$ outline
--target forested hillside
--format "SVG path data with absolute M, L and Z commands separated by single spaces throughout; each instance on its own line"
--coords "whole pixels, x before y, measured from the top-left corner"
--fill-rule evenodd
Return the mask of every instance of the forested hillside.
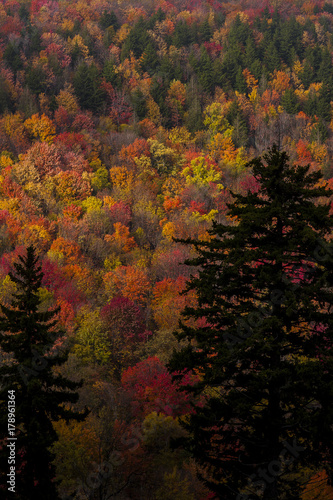
M 208 231 L 214 219 L 232 226 L 238 219 L 228 216 L 227 205 L 235 194 L 259 188 L 247 163 L 275 144 L 288 153 L 291 162 L 310 166 L 310 172 L 321 169 L 329 185 L 333 187 L 333 2 L 301 1 L 139 0 L 0 0 L 0 303 L 10 305 L 17 286 L 8 276 L 12 265 L 30 244 L 36 248 L 44 275 L 40 294 L 43 311 L 59 307 L 58 322 L 67 334 L 62 341 L 71 349 L 69 359 L 63 370 L 65 376 L 77 381 L 84 378 L 77 409 L 88 407 L 90 412 L 84 421 L 53 423 L 59 438 L 53 448 L 60 498 L 102 499 L 206 500 L 216 498 L 197 477 L 198 464 L 181 448 L 172 451 L 171 440 L 185 434 L 178 418 L 193 412 L 190 395 L 177 389 L 180 382 L 174 381 L 166 366 L 177 343 L 174 334 L 183 308 L 196 305 L 196 293 L 181 294 L 194 268 L 182 263 L 195 255 L 194 250 L 173 239 L 210 239 Z M 333 498 L 323 471 L 304 471 L 304 500 Z M 194 383 L 198 373 L 188 376 L 188 384 Z

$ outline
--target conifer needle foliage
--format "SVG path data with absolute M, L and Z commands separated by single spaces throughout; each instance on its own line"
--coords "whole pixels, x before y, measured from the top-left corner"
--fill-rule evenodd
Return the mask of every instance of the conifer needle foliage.
M 80 419 L 86 416 L 72 410 L 70 405 L 77 401 L 79 395 L 75 391 L 81 384 L 69 380 L 61 375 L 57 370 L 67 359 L 67 351 L 61 345 L 64 332 L 57 328 L 57 319 L 58 309 L 42 312 L 40 308 L 41 300 L 39 293 L 43 276 L 34 247 L 29 246 L 25 256 L 20 256 L 9 276 L 18 288 L 10 307 L 1 304 L 0 329 L 1 348 L 4 355 L 0 369 L 1 384 L 0 388 L 1 426 L 1 467 L 2 485 L 7 490 L 8 455 L 7 440 L 8 391 L 14 391 L 16 404 L 15 411 L 16 459 L 16 492 L 11 494 L 11 498 L 23 500 L 53 500 L 58 499 L 54 478 L 55 474 L 52 464 L 53 456 L 49 448 L 58 438 L 51 422 L 61 419 Z
M 188 345 L 173 355 L 170 365 L 171 370 L 196 370 L 202 378 L 194 390 L 206 397 L 206 404 L 189 417 L 186 425 L 191 435 L 187 444 L 203 467 L 202 474 L 210 488 L 224 499 L 300 499 L 304 480 L 299 473 L 301 467 L 325 469 L 330 477 L 332 460 L 332 414 L 333 408 L 332 359 L 333 248 L 328 240 L 333 224 L 328 205 L 322 202 L 332 193 L 321 180 L 321 173 L 302 166 L 289 165 L 287 154 L 274 147 L 261 158 L 254 159 L 248 165 L 259 184 L 258 190 L 249 191 L 246 195 L 234 194 L 234 201 L 229 206 L 230 216 L 236 221 L 233 225 L 213 224 L 210 241 L 182 241 L 195 246 L 197 257 L 187 263 L 198 266 L 198 275 L 189 281 L 188 289 L 197 291 L 198 306 L 185 308 L 184 317 L 196 320 L 196 328 L 182 324 L 179 338 L 188 340 Z

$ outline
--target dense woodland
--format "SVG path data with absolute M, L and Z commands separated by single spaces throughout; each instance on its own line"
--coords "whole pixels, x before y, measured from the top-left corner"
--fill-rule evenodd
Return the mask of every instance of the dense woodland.
M 1 0 L 0 13 L 0 302 L 9 306 L 17 286 L 9 276 L 12 265 L 30 244 L 36 248 L 44 273 L 40 295 L 43 311 L 59 307 L 58 322 L 67 334 L 61 341 L 71 352 L 62 373 L 75 381 L 84 380 L 77 408 L 91 410 L 85 420 L 53 423 L 59 438 L 53 449 L 60 498 L 96 500 L 121 499 L 190 500 L 216 498 L 197 477 L 198 467 L 188 451 L 172 447 L 172 439 L 184 436 L 180 418 L 193 412 L 190 395 L 177 390 L 181 379 L 173 380 L 166 366 L 174 349 L 180 349 L 174 334 L 183 308 L 196 305 L 196 292 L 181 294 L 195 269 L 182 263 L 195 255 L 194 249 L 174 240 L 190 238 L 210 239 L 208 231 L 214 219 L 227 225 L 237 224 L 237 218 L 228 216 L 227 204 L 233 199 L 230 191 L 241 194 L 258 187 L 247 163 L 277 143 L 297 165 L 310 165 L 310 171 L 321 169 L 329 185 L 333 186 L 333 2 L 318 1 L 288 1 L 150 0 L 31 0 Z M 322 470 L 304 472 L 304 500 L 333 498 L 333 493 Z M 107 463 L 109 468 L 102 481 L 96 478 Z M 192 384 L 198 374 L 193 372 L 186 383 Z

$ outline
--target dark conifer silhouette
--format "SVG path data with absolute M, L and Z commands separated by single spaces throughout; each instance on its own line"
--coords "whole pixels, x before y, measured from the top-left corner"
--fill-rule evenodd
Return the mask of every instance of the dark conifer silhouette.
M 7 438 L 7 412 L 8 391 L 14 391 L 16 406 L 15 410 L 16 462 L 16 484 L 15 493 L 11 492 L 10 498 L 25 500 L 54 500 L 59 498 L 56 489 L 54 469 L 52 465 L 53 456 L 49 448 L 58 439 L 51 422 L 62 418 L 67 420 L 72 418 L 81 419 L 86 416 L 70 409 L 71 405 L 77 401 L 79 395 L 74 391 L 81 385 L 67 379 L 53 369 L 67 361 L 67 352 L 56 347 L 64 333 L 57 328 L 56 316 L 58 309 L 45 312 L 40 311 L 41 300 L 38 291 L 41 286 L 43 274 L 33 247 L 28 247 L 26 256 L 20 256 L 18 262 L 14 264 L 14 271 L 8 275 L 17 286 L 18 290 L 10 307 L 1 305 L 0 330 L 0 338 L 3 358 L 0 369 L 1 385 L 0 396 L 2 433 L 1 467 L 2 483 L 6 483 L 9 466 L 7 462 L 8 455 Z
M 199 266 L 198 276 L 191 279 L 188 288 L 197 291 L 198 303 L 196 308 L 185 308 L 184 317 L 200 320 L 200 327 L 182 326 L 179 338 L 189 340 L 188 346 L 173 355 L 170 365 L 171 370 L 196 370 L 202 377 L 195 390 L 207 396 L 207 404 L 190 417 L 188 428 L 191 434 L 189 445 L 198 461 L 208 468 L 206 478 L 211 489 L 224 499 L 299 499 L 304 481 L 297 473 L 300 467 L 326 469 L 330 476 L 332 457 L 332 415 L 333 409 L 332 358 L 333 248 L 326 240 L 332 229 L 333 221 L 329 213 L 329 205 L 320 203 L 320 198 L 330 196 L 332 192 L 324 186 L 317 186 L 322 176 L 318 171 L 309 173 L 309 167 L 289 166 L 287 154 L 274 147 L 265 155 L 248 163 L 260 185 L 259 191 L 244 195 L 235 194 L 233 203 L 229 205 L 230 215 L 237 218 L 235 225 L 214 224 L 209 242 L 186 241 L 195 246 L 199 257 L 187 263 Z

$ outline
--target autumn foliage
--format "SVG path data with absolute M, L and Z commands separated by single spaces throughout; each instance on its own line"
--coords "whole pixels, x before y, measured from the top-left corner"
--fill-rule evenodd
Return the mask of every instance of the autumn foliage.
M 109 0 L 59 2 L 42 0 L 13 0 L 0 3 L 0 300 L 8 304 L 16 291 L 7 277 L 14 259 L 29 245 L 34 245 L 43 267 L 43 308 L 60 307 L 59 322 L 71 337 L 71 372 L 85 374 L 84 394 L 97 418 L 88 425 L 73 429 L 73 446 L 83 446 L 82 456 L 94 462 L 97 452 L 87 450 L 88 437 L 100 434 L 101 457 L 111 453 L 106 444 L 117 426 L 123 430 L 128 400 L 132 412 L 128 418 L 139 425 L 154 412 L 158 413 L 152 424 L 158 427 L 159 412 L 175 421 L 190 410 L 190 402 L 183 399 L 157 355 L 164 351 L 164 362 L 174 346 L 170 338 L 177 328 L 182 309 L 196 304 L 195 294 L 185 293 L 187 281 L 195 269 L 184 265 L 184 260 L 196 257 L 194 249 L 186 247 L 174 239 L 201 238 L 208 241 L 213 219 L 233 226 L 238 220 L 227 215 L 232 193 L 258 192 L 258 183 L 246 163 L 276 143 L 289 154 L 291 162 L 310 166 L 311 171 L 321 169 L 330 184 L 333 177 L 333 70 L 332 59 L 333 9 L 329 2 L 231 2 L 208 0 L 117 2 Z M 188 456 L 186 468 L 181 461 L 171 469 L 156 466 L 156 481 L 152 487 L 138 480 L 144 498 L 163 498 L 164 493 L 157 493 L 166 477 L 180 485 L 189 465 Z M 92 381 L 112 385 L 120 414 L 108 416 L 102 410 L 108 399 L 94 393 Z M 136 457 L 126 450 L 128 476 L 118 489 L 130 497 L 129 479 L 135 476 L 140 459 L 149 461 L 142 445 Z M 77 490 L 76 477 L 62 478 L 62 493 L 69 494 Z M 62 422 L 56 427 L 63 443 L 71 433 Z M 200 497 L 201 493 L 184 488 L 186 500 Z M 78 466 L 80 473 L 87 474 L 87 468 Z M 64 473 L 58 459 L 59 475 Z

